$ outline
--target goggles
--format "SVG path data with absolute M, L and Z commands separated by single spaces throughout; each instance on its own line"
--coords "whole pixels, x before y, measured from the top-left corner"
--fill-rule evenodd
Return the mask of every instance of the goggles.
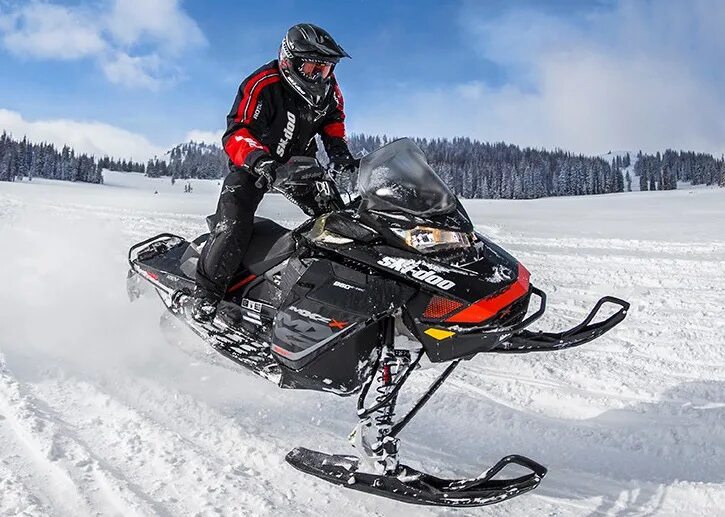
M 302 61 L 302 62 L 299 68 L 300 73 L 308 80 L 315 81 L 320 79 L 325 80 L 329 78 L 332 72 L 333 64 L 329 63 L 312 61 Z

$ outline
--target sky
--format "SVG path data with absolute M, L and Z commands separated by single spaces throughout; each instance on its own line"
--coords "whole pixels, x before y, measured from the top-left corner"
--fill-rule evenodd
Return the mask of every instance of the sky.
M 336 73 L 345 97 L 349 132 L 428 137 L 465 137 L 592 154 L 618 150 L 654 151 L 669 148 L 721 153 L 725 148 L 725 2 L 718 0 L 549 0 L 268 0 L 261 2 L 230 0 L 105 0 L 81 1 L 0 0 L 0 128 L 31 139 L 70 144 L 81 151 L 145 160 L 189 139 L 217 142 L 240 81 L 261 65 L 275 58 L 284 32 L 293 24 L 307 21 L 327 29 L 352 57 L 338 65 Z

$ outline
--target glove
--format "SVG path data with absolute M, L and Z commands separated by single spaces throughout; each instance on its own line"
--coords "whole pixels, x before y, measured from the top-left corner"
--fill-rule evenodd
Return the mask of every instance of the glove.
M 280 165 L 280 164 L 270 157 L 264 156 L 257 160 L 251 170 L 252 173 L 257 179 L 254 185 L 258 188 L 271 187 L 276 179 L 276 172 Z
M 355 171 L 359 168 L 361 159 L 355 158 L 349 154 L 347 155 L 343 155 L 331 158 L 329 168 L 333 175 L 344 173 L 351 173 Z

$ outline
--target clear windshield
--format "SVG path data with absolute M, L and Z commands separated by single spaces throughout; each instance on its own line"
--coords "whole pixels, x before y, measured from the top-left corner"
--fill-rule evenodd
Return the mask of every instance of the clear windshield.
M 453 212 L 456 206 L 456 197 L 428 164 L 422 151 L 412 140 L 405 138 L 390 143 L 363 157 L 360 166 L 358 178 L 358 190 L 368 209 L 411 213 L 415 215 L 426 216 Z

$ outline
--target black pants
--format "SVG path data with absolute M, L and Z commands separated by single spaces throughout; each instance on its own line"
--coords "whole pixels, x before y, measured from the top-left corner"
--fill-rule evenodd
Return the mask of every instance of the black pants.
M 218 299 L 223 298 L 230 282 L 240 266 L 252 235 L 255 212 L 266 190 L 257 188 L 254 179 L 250 173 L 242 169 L 232 169 L 225 179 L 217 206 L 216 214 L 218 221 L 208 241 L 203 248 L 198 264 L 196 275 L 197 285 L 209 295 Z

